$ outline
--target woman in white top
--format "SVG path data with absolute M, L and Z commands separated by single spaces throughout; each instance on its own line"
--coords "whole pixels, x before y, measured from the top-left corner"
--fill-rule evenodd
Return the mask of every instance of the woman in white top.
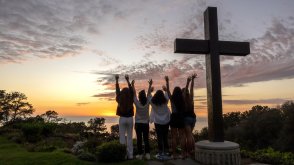
M 158 145 L 158 153 L 157 158 L 162 159 L 164 155 L 165 156 L 168 156 L 169 147 L 168 142 L 168 134 L 170 118 L 170 110 L 167 105 L 168 103 L 169 98 L 167 93 L 165 91 L 165 93 L 161 90 L 157 90 L 155 94 L 152 98 L 150 103 L 152 108 L 151 111 L 150 118 L 150 122 L 155 124 L 155 129 L 157 137 Z
M 142 146 L 142 136 L 144 140 L 145 151 L 145 155 L 146 159 L 150 160 L 150 155 L 149 136 L 149 111 L 150 99 L 146 98 L 151 97 L 151 93 L 153 89 L 151 86 L 152 86 L 152 79 L 148 80 L 149 85 L 147 95 L 147 97 L 146 96 L 145 90 L 141 90 L 138 95 L 139 99 L 139 101 L 137 97 L 135 87 L 135 82 L 133 79 L 132 84 L 132 88 L 134 95 L 134 103 L 136 107 L 135 122 L 135 129 L 137 137 L 137 141 L 138 155 L 135 157 L 138 159 L 142 159 L 142 153 L 143 155 Z

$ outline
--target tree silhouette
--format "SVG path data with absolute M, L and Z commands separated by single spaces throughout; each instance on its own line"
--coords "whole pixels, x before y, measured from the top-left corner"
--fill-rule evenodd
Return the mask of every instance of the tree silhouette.
M 280 134 L 279 138 L 278 143 L 279 148 L 284 151 L 289 151 L 294 152 L 294 102 L 292 101 L 287 101 L 280 107 L 283 113 L 283 127 Z
M 241 112 L 230 112 L 223 115 L 224 124 L 224 128 L 227 129 L 229 127 L 233 127 L 239 125 L 241 118 Z
M 251 150 L 261 149 L 265 148 L 270 147 L 284 151 L 293 151 L 294 126 L 294 102 L 285 102 L 281 107 L 273 108 L 266 106 L 257 105 L 252 107 L 250 110 L 241 113 L 239 112 L 231 112 L 224 115 L 224 125 L 227 126 L 225 133 L 226 139 L 232 141 L 238 142 L 243 148 Z
M 34 111 L 33 107 L 28 101 L 27 103 L 27 98 L 25 95 L 25 94 L 18 92 L 14 92 L 6 93 L 5 90 L 0 90 L 0 114 L 2 121 L 7 122 L 10 120 L 10 121 L 14 121 L 18 118 L 25 118 L 31 115 Z
M 105 133 L 106 129 L 105 120 L 104 118 L 96 118 L 98 117 L 91 119 L 88 121 L 89 127 L 88 125 L 88 130 L 93 131 L 94 134 L 101 134 Z
M 0 121 L 1 123 L 7 121 L 7 117 L 8 117 L 7 111 L 3 110 L 6 108 L 4 108 L 5 98 L 5 94 L 6 94 L 5 90 L 0 90 Z
M 62 120 L 63 119 L 58 117 L 58 113 L 56 111 L 52 110 L 49 110 L 47 111 L 43 114 L 39 115 L 46 121 L 44 122 L 57 122 Z

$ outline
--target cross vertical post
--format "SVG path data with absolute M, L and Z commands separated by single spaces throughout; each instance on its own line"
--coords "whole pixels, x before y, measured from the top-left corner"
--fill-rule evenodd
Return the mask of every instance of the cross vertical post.
M 210 53 L 206 54 L 206 70 L 207 92 L 208 119 L 208 126 L 210 129 L 208 130 L 209 136 L 210 141 L 220 142 L 224 141 L 223 117 L 222 116 L 222 102 L 221 85 L 220 68 L 220 64 L 218 36 L 217 8 L 208 8 L 204 13 L 204 22 L 205 36 L 205 40 L 209 40 Z
M 220 55 L 245 56 L 250 54 L 250 49 L 249 42 L 219 41 L 218 36 L 217 7 L 208 7 L 204 13 L 204 18 L 205 40 L 183 39 L 175 39 L 175 53 L 198 54 L 206 54 L 206 72 L 207 94 L 208 116 L 208 123 L 209 141 L 216 142 L 224 142 L 224 130 L 223 126 L 222 105 L 221 81 L 220 62 Z

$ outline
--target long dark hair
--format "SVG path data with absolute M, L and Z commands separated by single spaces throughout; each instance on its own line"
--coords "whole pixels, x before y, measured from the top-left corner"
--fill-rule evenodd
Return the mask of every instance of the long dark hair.
M 145 90 L 141 90 L 139 93 L 139 97 L 138 95 L 140 103 L 144 106 L 145 104 L 146 106 L 147 100 L 147 99 L 146 95 Z
M 184 105 L 186 104 L 184 98 L 183 93 L 181 88 L 177 86 L 177 87 L 174 88 L 171 98 L 171 101 L 175 106 L 178 112 L 182 111 L 181 112 L 185 111 L 186 106 Z
M 183 109 L 187 112 L 192 111 L 194 111 L 193 100 L 193 99 L 191 100 L 189 92 L 186 88 L 182 88 L 183 100 L 184 98 L 185 105 L 185 109 Z
M 120 94 L 117 99 L 118 103 L 121 108 L 119 109 L 124 113 L 125 113 L 131 109 L 132 105 L 133 101 L 132 103 L 131 93 L 129 88 L 123 88 L 120 92 Z
M 152 96 L 152 100 L 151 100 L 153 104 L 157 105 L 158 106 L 163 105 L 161 104 L 166 104 L 167 103 L 167 99 L 166 99 L 162 90 L 157 90 L 153 97 Z

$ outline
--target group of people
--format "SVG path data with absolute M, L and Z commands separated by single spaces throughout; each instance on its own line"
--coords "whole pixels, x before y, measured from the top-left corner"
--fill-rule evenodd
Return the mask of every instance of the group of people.
M 143 159 L 143 140 L 144 142 L 145 159 L 150 159 L 149 132 L 149 123 L 154 123 L 158 146 L 158 153 L 155 157 L 159 159 L 172 158 L 185 158 L 193 155 L 194 151 L 194 139 L 192 134 L 196 121 L 196 116 L 194 110 L 194 103 L 193 99 L 194 95 L 193 91 L 194 85 L 194 80 L 198 74 L 194 74 L 187 78 L 187 82 L 185 87 L 181 88 L 178 86 L 174 87 L 173 93 L 170 92 L 169 77 L 165 75 L 165 80 L 166 84 L 162 86 L 162 90 L 157 90 L 152 97 L 153 88 L 152 86 L 153 82 L 151 78 L 148 82 L 148 90 L 146 95 L 145 89 L 136 94 L 135 81 L 130 82 L 128 74 L 125 76 L 128 86 L 121 90 L 119 86 L 119 76 L 115 75 L 116 83 L 116 100 L 118 104 L 116 113 L 119 117 L 119 139 L 121 144 L 125 144 L 127 149 L 127 159 L 133 159 L 133 143 L 132 139 L 133 131 L 133 123 L 134 109 L 133 105 L 134 103 L 136 108 L 135 119 L 135 128 L 137 139 L 137 145 L 138 153 L 136 156 L 137 159 Z M 170 151 L 168 139 L 169 126 L 171 129 L 171 154 Z M 170 100 L 171 110 L 167 105 Z M 149 116 L 149 108 L 151 104 L 151 111 Z

